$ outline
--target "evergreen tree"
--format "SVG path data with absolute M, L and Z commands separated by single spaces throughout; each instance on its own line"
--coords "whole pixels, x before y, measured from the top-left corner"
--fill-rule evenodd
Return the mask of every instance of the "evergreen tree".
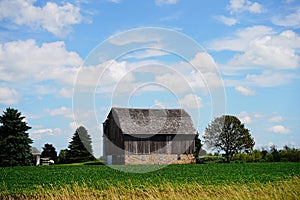
M 29 138 L 29 134 L 27 132 L 31 127 L 27 126 L 27 122 L 23 119 L 25 119 L 18 110 L 11 108 L 7 108 L 0 117 L 0 124 L 1 122 L 0 129 L 0 166 L 22 166 L 31 165 L 33 158 L 31 152 L 31 147 L 30 145 L 33 141 Z
M 72 140 L 69 144 L 67 154 L 67 161 L 71 163 L 80 162 L 84 162 L 88 161 L 95 160 L 94 155 L 93 157 L 93 152 L 91 142 L 92 144 L 91 138 L 84 126 L 79 126 L 81 127 L 77 128 L 72 138 Z
M 59 152 L 58 159 L 58 163 L 60 164 L 64 164 L 68 163 L 67 156 L 68 149 L 63 149 Z
M 52 144 L 48 144 L 48 143 L 44 145 L 43 150 L 41 154 L 41 155 L 42 158 L 47 157 L 51 157 L 49 158 L 55 162 L 53 163 L 57 163 L 57 153 L 55 148 Z

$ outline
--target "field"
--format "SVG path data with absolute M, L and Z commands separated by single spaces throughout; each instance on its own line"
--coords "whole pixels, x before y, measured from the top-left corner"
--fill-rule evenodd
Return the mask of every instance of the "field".
M 157 166 L 117 166 L 121 171 L 113 169 L 109 167 L 100 165 L 64 165 L 31 167 L 22 167 L 0 168 L 0 199 L 82 199 L 125 199 L 129 198 L 134 199 L 193 199 L 197 198 L 204 199 L 242 199 L 297 199 L 300 195 L 300 163 L 251 163 L 237 164 L 234 163 L 230 164 L 214 164 L 192 165 L 171 165 L 156 171 L 145 173 L 131 173 L 127 171 L 137 172 L 148 170 Z

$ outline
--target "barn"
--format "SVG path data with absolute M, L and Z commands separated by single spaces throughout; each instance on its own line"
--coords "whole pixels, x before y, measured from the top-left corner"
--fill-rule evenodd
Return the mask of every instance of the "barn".
M 195 159 L 193 154 L 195 149 L 195 143 L 196 131 L 190 116 L 184 109 L 148 109 L 126 108 L 121 108 L 113 107 L 110 111 L 103 125 L 103 153 L 106 160 L 107 164 L 123 164 L 127 165 L 134 164 L 179 164 L 194 163 Z

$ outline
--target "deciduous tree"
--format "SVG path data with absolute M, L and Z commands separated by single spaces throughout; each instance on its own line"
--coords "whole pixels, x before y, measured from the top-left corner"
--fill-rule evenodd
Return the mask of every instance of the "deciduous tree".
M 57 153 L 55 148 L 52 144 L 48 144 L 48 143 L 44 145 L 43 150 L 41 154 L 42 159 L 44 157 L 49 157 L 52 161 L 53 159 L 54 163 L 57 163 Z
M 230 162 L 231 158 L 236 154 L 240 152 L 251 152 L 255 143 L 253 138 L 252 138 L 248 129 L 244 127 L 240 120 L 234 116 L 224 115 L 214 119 L 211 124 L 208 125 L 203 136 L 205 144 L 210 148 L 212 148 L 216 150 L 223 151 L 227 162 Z

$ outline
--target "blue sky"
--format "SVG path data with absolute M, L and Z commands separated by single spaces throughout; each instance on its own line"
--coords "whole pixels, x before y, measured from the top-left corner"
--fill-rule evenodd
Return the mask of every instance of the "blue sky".
M 0 5 L 0 111 L 10 106 L 21 110 L 31 128 L 30 136 L 34 141 L 33 146 L 41 149 L 45 143 L 52 143 L 58 151 L 66 147 L 78 125 L 84 125 L 92 136 L 95 154 L 101 156 L 102 130 L 101 124 L 112 106 L 156 108 L 185 108 L 193 118 L 197 130 L 201 134 L 214 117 L 224 114 L 237 115 L 250 131 L 256 142 L 255 148 L 267 147 L 273 143 L 280 148 L 284 145 L 300 147 L 300 109 L 299 105 L 300 97 L 299 51 L 300 47 L 300 3 L 295 0 L 261 1 L 251 0 L 216 0 L 212 1 L 154 0 L 137 1 L 115 0 L 101 0 L 97 1 L 83 0 L 58 1 L 36 0 L 1 0 Z

